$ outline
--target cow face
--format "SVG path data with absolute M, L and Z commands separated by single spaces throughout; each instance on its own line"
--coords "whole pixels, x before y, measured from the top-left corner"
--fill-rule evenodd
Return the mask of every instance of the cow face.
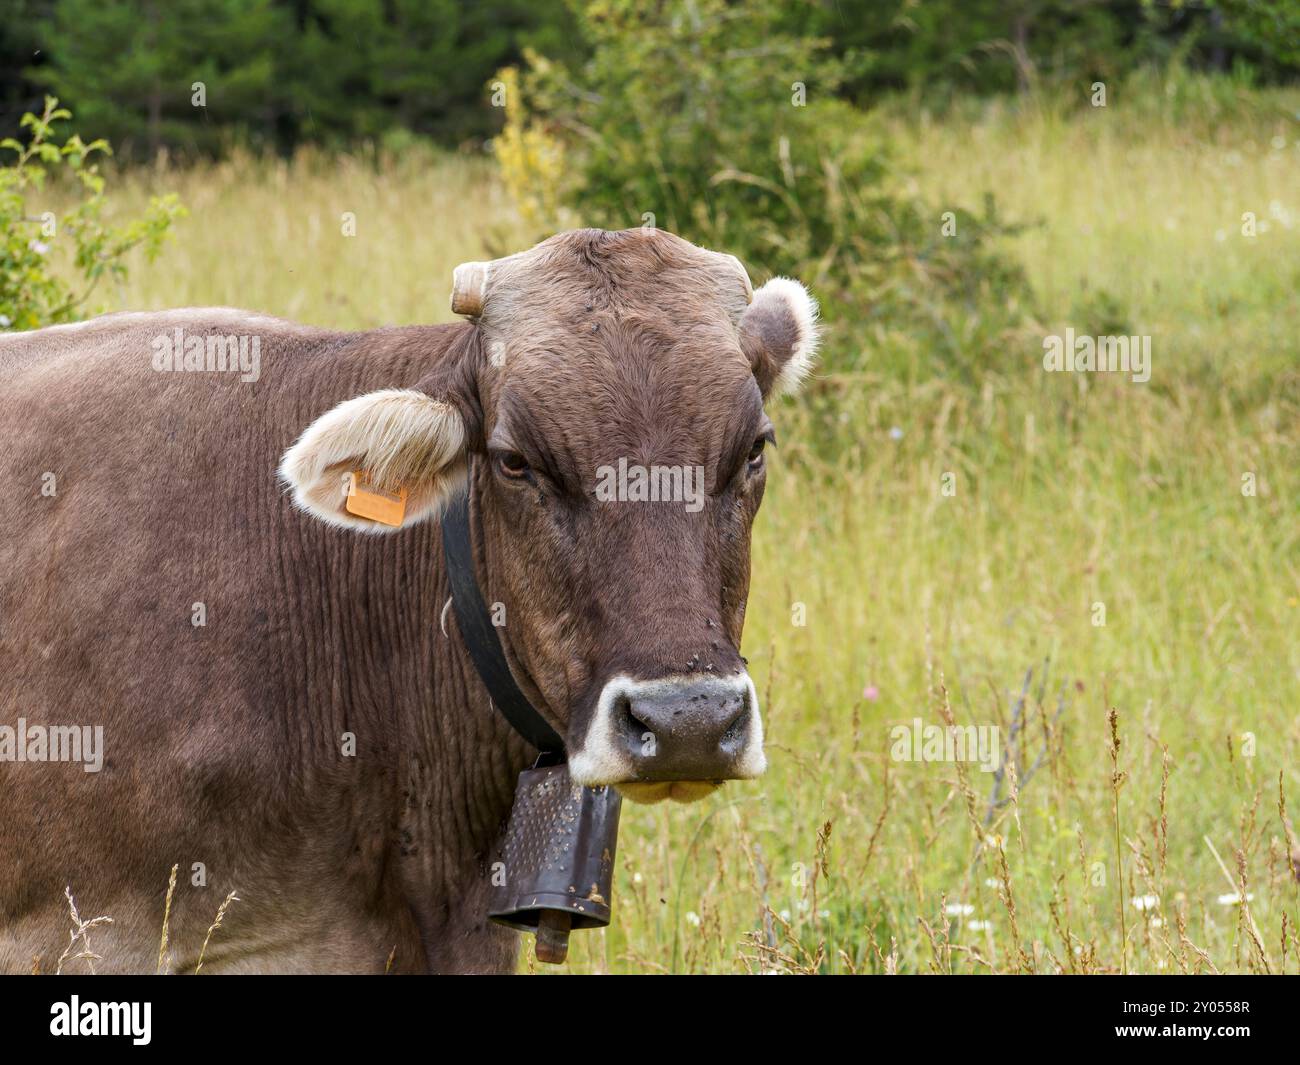
M 341 505 L 338 471 L 364 468 L 374 483 L 407 490 L 407 523 L 429 518 L 469 474 L 480 581 L 486 601 L 503 605 L 502 641 L 520 687 L 565 738 L 573 779 L 584 784 L 615 784 L 633 800 L 696 799 L 727 779 L 755 777 L 766 768 L 758 700 L 739 650 L 748 587 L 750 529 L 764 490 L 774 431 L 763 401 L 797 384 L 811 362 L 816 340 L 814 304 L 800 284 L 777 278 L 753 294 L 740 263 L 656 230 L 587 231 L 559 235 L 520 256 L 458 268 L 452 306 L 475 324 L 418 389 L 372 393 L 349 401 L 319 418 L 285 456 L 282 471 L 302 506 L 329 521 L 373 531 L 388 529 L 347 513 Z

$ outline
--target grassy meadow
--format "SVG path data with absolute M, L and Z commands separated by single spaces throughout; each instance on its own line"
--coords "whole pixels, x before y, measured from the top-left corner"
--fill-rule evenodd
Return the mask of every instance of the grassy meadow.
M 913 344 L 852 308 L 838 308 L 827 342 L 842 370 L 822 373 L 772 412 L 781 436 L 756 532 L 746 646 L 765 714 L 772 768 L 761 782 L 729 785 L 697 806 L 624 807 L 613 926 L 573 937 L 574 971 L 1300 972 L 1300 841 L 1285 818 L 1300 819 L 1300 299 L 1300 100 L 1264 93 L 1228 105 L 1214 98 L 1122 100 L 1082 112 L 1032 102 L 937 119 L 900 105 L 879 114 L 915 186 L 933 203 L 979 207 L 992 194 L 1003 217 L 1026 227 L 1004 241 L 1034 284 L 1035 311 L 977 382 L 934 374 Z M 115 309 L 227 303 L 341 328 L 446 320 L 452 267 L 530 243 L 487 159 L 428 155 L 378 163 L 303 154 L 290 164 L 237 158 L 201 169 L 140 171 L 123 176 L 119 207 L 137 210 L 149 191 L 177 190 L 190 212 L 164 256 L 106 297 Z M 1043 336 L 1066 328 L 1102 333 L 1151 334 L 1151 381 L 1042 371 Z M 890 729 L 918 718 L 926 724 L 998 725 L 1012 757 L 999 780 L 973 763 L 893 760 Z M 357 236 L 342 237 L 340 215 L 355 212 Z M 1257 216 L 1255 237 L 1241 234 L 1246 211 Z

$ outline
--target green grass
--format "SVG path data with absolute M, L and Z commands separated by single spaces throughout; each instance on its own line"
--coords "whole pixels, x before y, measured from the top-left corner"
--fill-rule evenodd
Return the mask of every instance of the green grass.
M 977 206 L 991 192 L 1005 217 L 1034 224 L 1005 243 L 1034 283 L 1036 310 L 975 387 L 926 372 L 905 338 L 843 320 L 830 341 L 854 350 L 773 415 L 782 435 L 755 535 L 753 588 L 745 646 L 766 712 L 772 768 L 761 782 L 728 786 L 699 806 L 625 807 L 612 928 L 575 936 L 570 968 L 580 971 L 1205 971 L 1300 970 L 1300 889 L 1279 807 L 1279 783 L 1300 810 L 1300 577 L 1297 515 L 1300 336 L 1300 131 L 1293 97 L 1197 98 L 1185 84 L 1167 99 L 1114 99 L 1104 112 L 1035 105 L 939 120 L 896 109 L 883 116 L 920 190 L 938 204 Z M 230 303 L 338 327 L 445 320 L 451 268 L 459 261 L 514 249 L 524 234 L 484 160 L 430 158 L 380 166 L 309 158 L 268 167 L 242 159 L 209 170 L 130 176 L 123 207 L 138 203 L 151 186 L 179 191 L 192 213 L 174 247 L 113 297 L 121 308 Z M 891 761 L 889 727 L 913 720 L 1001 725 L 1005 737 L 1029 670 L 1021 754 L 1035 772 L 985 826 L 992 780 L 973 765 Z M 1100 333 L 1108 320 L 1154 337 L 1151 383 L 1041 372 L 1042 334 L 1068 327 Z M 1118 715 L 1118 869 L 1107 712 Z M 1253 240 L 1240 235 L 1244 210 L 1268 223 Z M 357 212 L 358 236 L 340 236 L 341 212 Z M 1244 883 L 1249 907 L 1220 902 Z M 1257 476 L 1258 495 L 1242 496 L 1244 473 Z M 939 491 L 946 472 L 955 474 L 956 496 Z

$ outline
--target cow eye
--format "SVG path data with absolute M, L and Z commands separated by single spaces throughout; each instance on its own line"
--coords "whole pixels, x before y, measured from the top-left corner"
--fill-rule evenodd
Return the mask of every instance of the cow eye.
M 530 472 L 530 467 L 526 460 L 521 454 L 511 451 L 506 451 L 498 454 L 496 461 L 499 469 L 504 476 L 514 479 L 522 479 L 527 477 Z
M 767 437 L 759 437 L 754 442 L 748 454 L 748 462 L 751 467 L 756 467 L 761 463 L 763 454 L 767 443 Z

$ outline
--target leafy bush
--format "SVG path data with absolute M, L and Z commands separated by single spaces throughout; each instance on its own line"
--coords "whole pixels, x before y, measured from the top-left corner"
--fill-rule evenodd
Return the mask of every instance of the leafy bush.
M 0 139 L 0 151 L 12 151 L 17 158 L 0 169 L 0 328 L 22 330 L 69 321 L 81 315 L 83 306 L 103 276 L 123 279 L 128 271 L 123 257 L 139 245 L 150 262 L 156 257 L 173 221 L 185 213 L 174 195 L 153 199 L 143 217 L 112 227 L 102 221 L 105 182 L 96 165 L 86 163 L 95 152 L 110 154 L 109 144 L 100 139 L 85 144 L 77 134 L 58 144 L 54 138 L 54 124 L 72 117 L 48 96 L 42 114 L 25 113 L 20 126 L 31 131 L 27 145 L 13 138 Z M 30 215 L 27 201 L 33 192 L 44 188 L 49 174 L 65 167 L 76 176 L 77 203 L 58 220 L 50 210 L 38 216 Z M 61 236 L 69 240 L 73 268 L 81 283 L 75 287 L 51 268 L 51 253 Z
M 813 287 L 833 328 L 861 330 L 872 322 L 885 322 L 931 340 L 929 350 L 944 364 L 970 364 L 1016 315 L 1026 293 L 1022 276 L 990 248 L 990 238 L 1006 231 L 990 213 L 982 218 L 921 203 L 908 193 L 871 118 L 835 96 L 841 69 L 822 41 L 781 33 L 781 4 L 763 0 L 739 8 L 722 0 L 673 0 L 649 6 L 634 0 L 586 0 L 574 8 L 591 57 L 577 67 L 530 53 L 525 71 L 502 73 L 507 108 L 505 129 L 495 144 L 496 155 L 526 219 L 542 232 L 579 222 L 613 228 L 655 224 L 706 246 L 738 254 L 756 276 L 793 273 Z M 979 317 L 982 328 L 970 331 L 971 315 Z

